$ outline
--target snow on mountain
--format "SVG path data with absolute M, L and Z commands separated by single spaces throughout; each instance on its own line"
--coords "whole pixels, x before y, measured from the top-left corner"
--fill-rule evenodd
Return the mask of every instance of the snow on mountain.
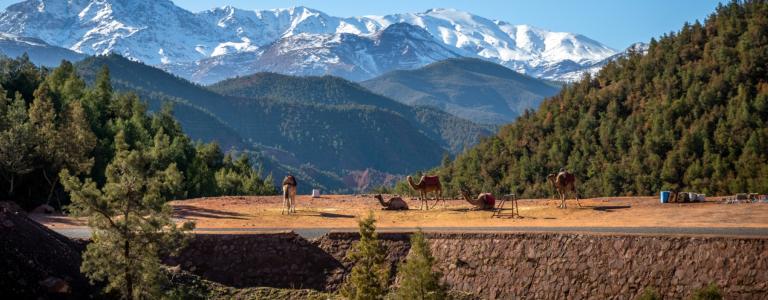
M 368 78 L 391 68 L 416 68 L 445 57 L 458 55 L 481 58 L 499 63 L 517 71 L 537 77 L 558 80 L 565 74 L 592 65 L 616 53 L 616 51 L 582 35 L 563 32 L 553 32 L 526 25 L 514 25 L 501 21 L 487 19 L 467 12 L 450 9 L 432 9 L 424 12 L 387 15 L 340 18 L 306 7 L 254 11 L 238 9 L 230 6 L 194 13 L 185 10 L 166 0 L 27 0 L 8 7 L 0 16 L 0 31 L 22 36 L 38 38 L 50 44 L 86 54 L 103 54 L 111 52 L 186 74 L 188 78 L 229 77 L 244 73 L 249 70 L 274 70 L 291 74 L 310 74 L 327 73 L 356 78 Z M 424 44 L 424 49 L 433 48 L 439 53 L 412 50 L 412 55 L 401 56 L 396 53 L 383 53 L 380 46 L 375 55 L 385 55 L 387 60 L 403 59 L 403 62 L 389 61 L 383 66 L 371 62 L 372 46 L 386 28 L 399 22 L 415 25 L 408 29 L 413 35 L 400 36 L 400 43 Z M 443 47 L 422 43 L 425 35 Z M 203 74 L 207 70 L 218 72 L 212 76 Z M 252 65 L 237 67 L 243 61 Z M 270 65 L 256 66 L 252 63 L 266 63 Z M 288 62 L 279 62 L 284 54 Z M 404 50 L 393 46 L 390 50 Z M 424 30 L 417 33 L 415 26 Z
M 50 45 L 40 39 L 21 37 L 15 35 L 4 33 L 0 33 L 0 52 L 4 55 L 11 57 L 17 57 L 26 53 L 31 61 L 36 64 L 50 67 L 59 65 L 63 59 L 71 61 L 78 61 L 86 57 L 84 55 L 71 50 Z
M 283 38 L 263 48 L 257 53 L 235 53 L 213 57 L 196 62 L 163 65 L 167 70 L 180 76 L 205 84 L 212 83 L 235 76 L 241 76 L 265 71 L 293 75 L 323 75 L 330 74 L 354 80 L 365 80 L 393 70 L 412 69 L 437 61 L 461 56 L 452 48 L 433 39 L 431 35 L 420 27 L 404 23 L 396 23 L 373 35 L 361 36 L 348 33 L 324 34 L 301 33 Z
M 625 49 L 625 50 L 594 63 L 577 67 L 573 67 L 570 71 L 559 72 L 558 77 L 563 81 L 573 82 L 582 78 L 586 73 L 590 73 L 592 75 L 597 74 L 604 66 L 610 62 L 626 56 L 632 53 L 646 54 L 649 48 L 649 44 L 640 42 L 636 42 Z M 565 68 L 560 69 L 564 70 Z

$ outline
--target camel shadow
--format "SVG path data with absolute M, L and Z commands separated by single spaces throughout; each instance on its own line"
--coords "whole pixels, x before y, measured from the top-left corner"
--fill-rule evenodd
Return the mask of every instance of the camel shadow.
M 612 212 L 615 210 L 632 208 L 628 205 L 615 205 L 613 206 L 598 206 L 592 207 L 593 210 L 605 212 Z
M 200 218 L 225 219 L 235 219 L 244 220 L 248 218 L 242 217 L 246 215 L 240 213 L 217 210 L 213 209 L 203 208 L 187 205 L 178 205 L 173 207 L 173 213 L 181 218 L 195 217 Z
M 466 212 L 473 211 L 469 208 L 446 208 L 443 210 L 454 212 Z
M 321 217 L 326 218 L 354 218 L 356 217 L 352 215 L 340 214 L 330 213 L 322 212 L 318 215 Z
M 322 212 L 318 212 L 296 210 L 298 211 L 296 213 L 292 213 L 291 215 L 298 216 L 312 217 L 331 218 L 354 218 L 357 216 L 351 215 L 341 214 Z

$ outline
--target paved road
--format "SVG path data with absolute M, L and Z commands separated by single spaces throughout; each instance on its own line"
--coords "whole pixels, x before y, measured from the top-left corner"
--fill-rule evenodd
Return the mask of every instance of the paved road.
M 696 227 L 676 227 L 672 228 L 664 227 L 426 227 L 422 230 L 429 232 L 482 232 L 486 233 L 503 232 L 555 232 L 578 233 L 607 233 L 630 234 L 671 235 L 697 235 L 720 236 L 768 237 L 768 228 L 739 228 L 717 227 L 700 228 Z M 209 232 L 227 232 L 232 233 L 245 232 L 275 232 L 292 230 L 307 239 L 319 237 L 331 231 L 357 231 L 356 228 L 267 228 L 263 229 L 243 228 L 196 228 L 196 231 Z M 77 228 L 51 228 L 59 233 L 72 238 L 86 238 L 90 236 L 90 229 L 82 226 Z M 417 228 L 378 228 L 378 232 L 392 232 L 415 231 Z

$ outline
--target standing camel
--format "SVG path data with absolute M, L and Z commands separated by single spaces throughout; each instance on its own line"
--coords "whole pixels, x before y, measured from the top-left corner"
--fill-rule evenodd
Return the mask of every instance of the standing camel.
M 558 174 L 555 181 L 555 186 L 557 190 L 561 197 L 561 203 L 560 208 L 566 208 L 566 193 L 569 192 L 573 193 L 577 202 L 578 206 L 581 207 L 578 196 L 578 192 L 576 191 L 575 180 L 576 180 L 575 175 L 564 170 L 560 170 L 562 171 Z
M 438 176 L 422 176 L 419 182 L 416 184 L 411 176 L 407 176 L 407 180 L 409 184 L 412 188 L 420 193 L 421 209 L 426 205 L 426 209 L 429 210 L 428 199 L 427 197 L 429 192 L 434 192 L 436 201 L 434 206 L 436 206 L 440 199 L 441 198 L 442 190 L 441 184 Z M 446 204 L 445 200 L 443 197 L 444 207 Z
M 282 184 L 283 192 L 283 208 L 281 214 L 285 213 L 289 214 L 296 212 L 295 205 L 295 201 L 297 190 L 297 182 L 294 176 L 288 174 L 284 179 Z
M 398 197 L 393 197 L 389 199 L 389 200 L 385 202 L 381 194 L 377 195 L 373 197 L 378 200 L 381 205 L 383 206 L 382 210 L 408 210 L 409 208 L 407 204 L 402 198 Z
M 557 174 L 555 173 L 551 173 L 547 175 L 547 181 L 551 187 L 555 190 L 555 192 L 552 197 L 552 199 L 555 199 L 560 196 L 556 186 L 556 182 Z
M 464 199 L 475 207 L 472 208 L 475 210 L 491 210 L 495 208 L 495 198 L 492 194 L 488 193 L 482 193 L 478 195 L 476 199 L 474 199 L 469 195 L 471 194 L 468 189 L 462 188 L 460 191 Z

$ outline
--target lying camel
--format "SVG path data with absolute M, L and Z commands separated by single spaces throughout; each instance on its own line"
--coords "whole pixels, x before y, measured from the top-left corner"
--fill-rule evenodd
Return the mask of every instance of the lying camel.
M 407 204 L 402 198 L 398 197 L 393 197 L 389 199 L 389 200 L 385 202 L 381 194 L 377 195 L 373 197 L 378 200 L 381 205 L 383 206 L 382 210 L 408 210 L 409 208 Z
M 482 193 L 478 195 L 476 199 L 471 198 L 469 190 L 461 189 L 461 193 L 464 199 L 468 202 L 474 206 L 472 210 L 491 210 L 495 208 L 495 200 L 494 196 L 490 193 Z
M 427 211 L 429 208 L 427 194 L 434 191 L 436 200 L 435 204 L 433 207 L 437 205 L 441 197 L 442 191 L 442 187 L 438 176 L 422 176 L 419 183 L 415 183 L 411 176 L 407 176 L 407 180 L 409 184 L 412 188 L 420 193 L 420 197 L 421 203 L 420 210 L 426 205 Z M 446 205 L 445 199 L 443 199 L 444 205 Z

